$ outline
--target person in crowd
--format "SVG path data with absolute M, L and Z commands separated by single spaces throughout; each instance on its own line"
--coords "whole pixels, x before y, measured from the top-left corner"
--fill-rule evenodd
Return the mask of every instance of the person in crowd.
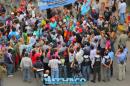
M 100 46 L 101 48 L 101 55 L 103 58 L 104 55 L 106 43 L 106 40 L 104 31 L 102 31 L 101 34 Z
M 114 61 L 113 63 L 115 57 L 114 53 L 110 47 L 108 50 L 108 56 L 111 58 L 112 62 L 110 69 L 111 73 L 110 74 L 112 78 L 113 75 L 113 65 Z
M 68 55 L 69 59 L 69 65 L 68 70 L 71 70 L 67 72 L 69 73 L 68 77 L 69 75 L 71 78 L 72 74 L 72 70 L 71 67 L 70 67 L 75 58 L 75 53 L 74 49 L 71 48 L 70 50 L 70 46 L 68 49 L 68 51 L 69 57 Z
M 128 34 L 127 36 L 126 31 L 123 31 L 121 35 L 119 37 L 119 45 L 124 46 L 125 46 L 128 39 Z
M 54 56 L 53 55 L 51 61 L 50 59 L 48 65 L 51 69 L 51 77 L 54 78 L 59 78 L 59 69 L 58 65 L 61 64 L 61 61 L 59 60 Z
M 99 51 L 97 51 L 97 53 L 93 59 L 91 65 L 91 66 L 93 70 L 93 80 L 90 81 L 94 83 L 96 82 L 96 77 L 98 73 L 98 80 L 100 83 L 101 79 L 101 58 L 102 58 Z
M 109 12 L 109 7 L 106 7 L 104 13 L 104 15 L 105 21 L 109 21 L 111 14 L 110 10 Z
M 0 62 L 0 86 L 5 86 L 3 85 L 4 81 L 4 74 L 5 76 L 7 71 L 4 63 L 5 62 Z
M 91 80 L 90 79 L 90 73 L 91 61 L 89 55 L 85 54 L 83 56 L 83 61 L 81 65 L 82 70 L 82 74 L 87 81 Z
M 126 0 L 121 0 L 121 4 L 120 2 L 118 9 L 119 11 L 120 23 L 120 24 L 124 24 L 125 23 L 126 15 L 126 11 L 127 5 L 125 1 Z
M 37 63 L 33 64 L 33 68 L 36 75 L 36 79 L 41 79 L 41 81 L 43 77 L 43 73 L 44 67 L 43 69 L 43 64 L 40 59 L 40 58 L 39 56 L 36 60 L 36 62 Z
M 23 81 L 27 81 L 30 82 L 31 80 L 31 75 L 32 77 L 31 72 L 31 71 L 33 67 L 32 61 L 27 52 L 26 51 L 22 59 L 21 60 L 20 66 L 23 73 Z
M 48 70 L 46 70 L 44 75 L 43 78 L 44 76 L 43 81 L 44 86 L 48 86 L 48 82 L 46 82 L 46 79 L 50 78 L 49 73 L 51 72 Z
M 80 77 L 81 75 L 81 67 L 80 66 L 82 65 L 79 65 L 77 59 L 75 57 L 74 60 L 71 65 L 72 71 L 72 77 Z
M 103 80 L 104 82 L 109 81 L 110 81 L 110 70 L 112 62 L 111 58 L 108 56 L 108 51 L 106 50 L 105 54 L 102 60 L 102 64 L 103 68 L 102 66 L 103 72 Z
M 118 69 L 118 80 L 120 81 L 125 79 L 125 71 L 126 65 L 125 67 L 126 63 L 125 65 L 126 57 L 125 53 L 123 53 L 123 48 L 120 47 L 117 51 L 115 55 L 117 57 Z
M 83 56 L 84 52 L 83 51 L 79 46 L 76 51 L 78 52 L 76 52 L 76 56 L 75 59 L 79 62 L 77 63 L 81 66 L 81 64 L 83 60 Z M 82 67 L 80 67 L 80 68 L 81 68 Z
M 4 61 L 6 65 L 7 71 L 8 78 L 9 77 L 13 77 L 14 73 L 14 62 L 12 54 L 12 50 L 10 49 L 8 50 L 7 48 L 4 54 Z

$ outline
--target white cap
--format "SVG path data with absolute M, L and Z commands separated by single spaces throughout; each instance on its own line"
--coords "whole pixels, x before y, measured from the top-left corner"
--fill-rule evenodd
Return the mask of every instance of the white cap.
M 88 55 L 84 55 L 84 58 L 88 58 L 89 56 Z
M 14 12 L 11 12 L 12 15 L 14 15 Z

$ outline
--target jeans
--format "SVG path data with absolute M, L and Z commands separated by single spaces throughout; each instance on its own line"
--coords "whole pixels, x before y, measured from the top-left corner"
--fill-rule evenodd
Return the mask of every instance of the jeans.
M 6 63 L 7 69 L 7 75 L 12 75 L 14 70 L 14 65 L 12 64 Z
M 98 81 L 101 81 L 101 68 L 99 67 L 94 67 L 93 70 L 93 79 L 94 83 L 96 80 L 97 74 L 98 76 Z
M 52 68 L 51 71 L 51 77 L 54 78 L 59 78 L 59 69 L 57 68 Z
M 67 69 L 66 65 L 60 65 L 59 70 L 59 74 L 61 78 L 65 77 L 66 79 L 67 75 Z
M 24 69 L 23 67 L 23 80 L 26 81 L 31 81 L 31 69 L 29 67 L 25 67 Z
M 36 78 L 40 78 L 42 81 L 43 77 L 43 71 L 39 71 L 41 72 L 36 72 Z
M 90 66 L 89 65 L 87 66 L 82 66 L 82 74 L 85 79 L 88 80 L 90 79 Z
M 110 68 L 103 67 L 103 77 L 104 81 L 110 81 Z
M 124 24 L 125 20 L 125 13 L 120 13 L 120 23 L 123 24 Z

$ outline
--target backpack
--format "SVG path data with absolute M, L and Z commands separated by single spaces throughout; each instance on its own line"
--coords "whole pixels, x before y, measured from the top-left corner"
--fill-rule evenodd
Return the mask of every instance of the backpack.
M 90 48 L 84 48 L 83 51 L 84 51 L 84 55 L 90 55 Z

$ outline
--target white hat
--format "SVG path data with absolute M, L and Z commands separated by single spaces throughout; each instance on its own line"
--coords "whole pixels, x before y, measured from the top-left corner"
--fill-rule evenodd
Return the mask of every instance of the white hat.
M 84 58 L 88 58 L 89 56 L 88 55 L 84 55 Z
M 12 15 L 14 15 L 14 12 L 11 12 Z

